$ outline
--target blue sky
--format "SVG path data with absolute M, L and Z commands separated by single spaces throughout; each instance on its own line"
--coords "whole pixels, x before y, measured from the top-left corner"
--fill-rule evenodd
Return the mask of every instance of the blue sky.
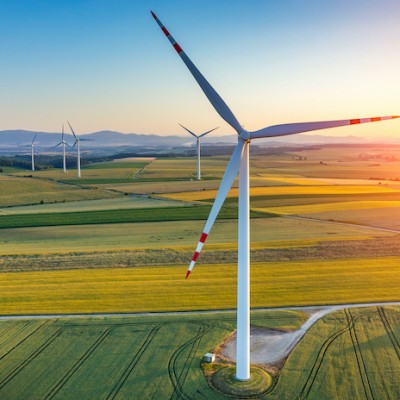
M 0 129 L 25 129 L 57 132 L 64 121 L 70 120 L 77 132 L 86 133 L 106 129 L 125 132 L 169 134 L 181 133 L 178 122 L 198 132 L 220 125 L 219 134 L 229 134 L 233 131 L 215 112 L 150 15 L 149 10 L 153 9 L 195 64 L 224 99 L 242 124 L 250 131 L 280 123 L 400 114 L 400 76 L 400 3 L 396 0 L 325 0 L 221 0 L 162 1 L 106 0 L 43 0 L 0 0 L 0 55 Z M 400 123 L 396 120 L 366 126 L 329 130 L 325 134 L 391 137 L 400 136 Z

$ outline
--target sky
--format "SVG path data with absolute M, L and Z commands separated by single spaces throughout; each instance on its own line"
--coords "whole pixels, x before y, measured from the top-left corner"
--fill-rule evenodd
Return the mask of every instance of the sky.
M 19 129 L 58 132 L 65 121 L 69 120 L 77 133 L 85 134 L 101 130 L 162 135 L 185 134 L 178 122 L 199 134 L 219 125 L 218 135 L 232 134 L 234 130 L 219 117 L 183 63 L 150 15 L 150 8 L 154 11 L 194 63 L 229 106 L 241 124 L 250 131 L 281 123 L 396 115 L 400 115 L 400 1 L 394 0 L 105 0 L 0 0 L 0 130 Z M 331 135 L 400 138 L 400 120 L 396 120 L 317 132 Z

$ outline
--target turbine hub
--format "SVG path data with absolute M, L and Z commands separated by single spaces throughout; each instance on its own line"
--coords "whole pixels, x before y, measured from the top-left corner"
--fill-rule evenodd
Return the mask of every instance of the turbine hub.
M 239 135 L 240 140 L 243 140 L 241 141 L 246 142 L 250 140 L 250 133 L 246 130 L 242 130 Z

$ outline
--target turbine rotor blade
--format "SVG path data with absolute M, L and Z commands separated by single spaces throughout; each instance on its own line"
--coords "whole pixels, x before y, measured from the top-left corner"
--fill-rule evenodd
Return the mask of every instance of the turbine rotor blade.
M 72 133 L 76 140 L 77 140 L 77 137 L 70 123 L 69 122 L 68 120 L 67 122 L 68 124 Z
M 226 169 L 217 194 L 203 231 L 190 264 L 186 275 L 186 279 L 188 278 L 200 254 L 201 250 L 208 235 L 231 188 L 239 170 L 243 147 L 245 142 L 240 140 L 233 153 Z
M 36 132 L 32 141 L 32 145 L 33 145 L 36 139 L 38 132 Z
M 252 139 L 270 137 L 289 135 L 317 130 L 346 126 L 358 124 L 374 122 L 388 120 L 400 117 L 398 116 L 385 116 L 383 117 L 362 118 L 356 119 L 339 120 L 325 121 L 313 122 L 293 123 L 271 126 L 250 133 L 250 138 Z
M 48 151 L 50 151 L 57 148 L 58 146 L 62 144 L 62 142 L 61 142 L 56 145 L 49 148 L 48 147 Z
M 237 119 L 224 101 L 204 77 L 193 63 L 168 31 L 155 14 L 151 11 L 152 16 L 156 21 L 165 35 L 168 39 L 199 85 L 219 115 L 239 133 L 243 131 L 243 129 Z
M 198 136 L 200 137 L 200 138 L 206 135 L 219 128 L 220 127 L 215 127 L 217 128 L 214 128 Z
M 197 135 L 185 127 L 183 125 L 179 124 L 180 126 L 193 136 L 197 138 L 198 138 L 198 135 Z

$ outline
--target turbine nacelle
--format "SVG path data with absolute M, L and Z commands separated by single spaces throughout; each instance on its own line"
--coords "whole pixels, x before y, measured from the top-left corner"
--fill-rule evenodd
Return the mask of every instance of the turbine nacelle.
M 251 139 L 251 133 L 246 130 L 243 129 L 239 134 L 239 139 L 243 141 L 244 142 L 249 142 Z

